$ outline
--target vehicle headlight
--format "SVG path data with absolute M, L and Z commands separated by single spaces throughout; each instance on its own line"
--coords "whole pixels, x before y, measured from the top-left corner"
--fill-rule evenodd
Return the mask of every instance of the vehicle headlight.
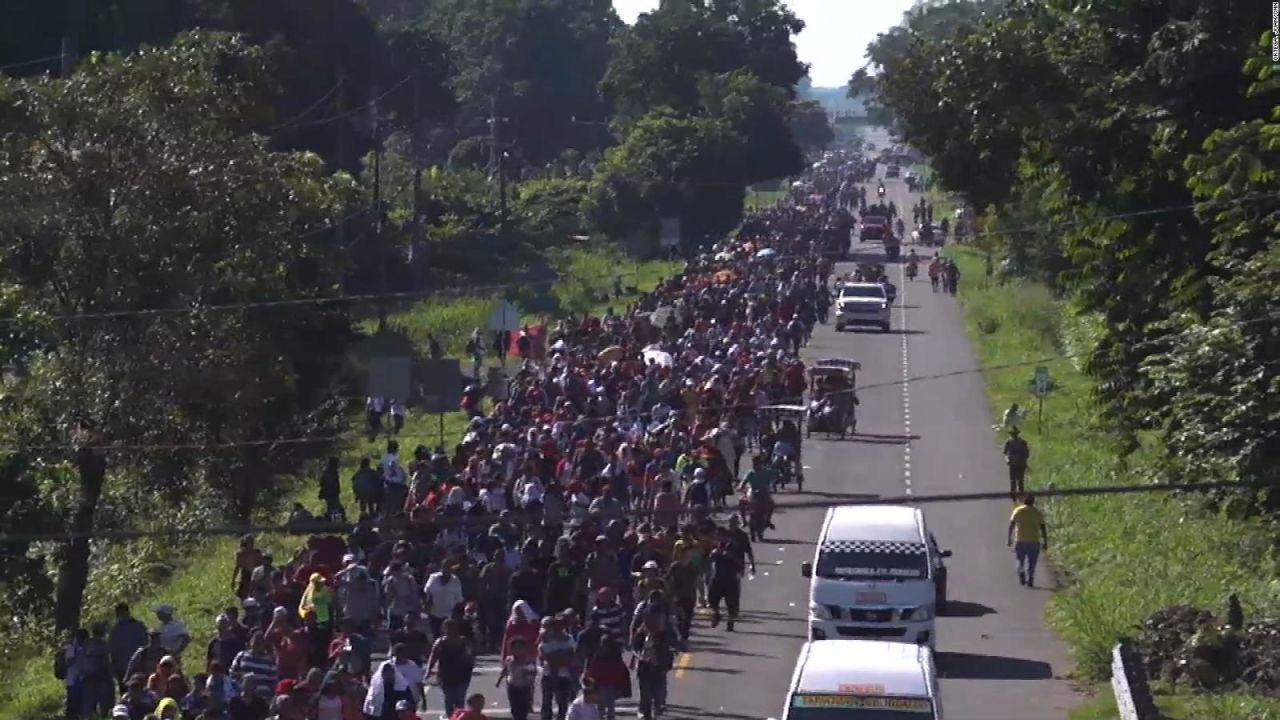
M 809 605 L 809 612 L 811 617 L 818 620 L 828 620 L 832 619 L 831 614 L 825 605 L 812 602 Z
M 880 305 L 880 309 L 882 310 L 887 309 L 888 305 L 887 303 L 882 302 Z
M 903 619 L 913 622 L 922 622 L 934 619 L 936 615 L 936 606 L 933 604 L 927 604 L 915 608 L 909 609 L 903 613 Z

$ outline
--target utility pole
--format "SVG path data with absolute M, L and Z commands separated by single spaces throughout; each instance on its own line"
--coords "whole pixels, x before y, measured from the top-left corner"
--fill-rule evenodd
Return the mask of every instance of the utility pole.
M 423 170 L 420 155 L 419 141 L 420 125 L 420 83 L 418 77 L 414 77 L 413 98 L 412 125 L 410 136 L 413 168 L 412 205 L 412 232 L 410 250 L 410 256 L 412 260 L 415 252 L 421 242 L 421 211 L 420 200 Z
M 389 258 L 382 241 L 383 207 L 381 187 L 381 171 L 383 148 L 376 85 L 373 89 L 374 98 L 370 104 L 372 115 L 372 127 L 374 147 L 373 165 L 374 175 L 373 201 L 374 219 L 374 251 L 378 260 L 379 272 L 378 326 L 379 332 L 385 331 L 387 315 L 388 271 Z
M 507 212 L 507 193 L 504 160 L 505 150 L 502 139 L 501 127 L 509 119 L 497 116 L 497 105 L 496 98 L 491 98 L 491 114 L 488 120 L 490 128 L 490 164 L 497 177 L 498 185 L 500 216 L 505 227 Z
M 71 36 L 63 36 L 61 39 L 60 52 L 60 77 L 65 79 L 70 76 L 74 65 L 74 45 Z
M 345 168 L 345 121 L 343 117 L 345 103 L 344 99 L 345 89 L 345 68 L 340 62 L 336 70 L 335 110 L 335 152 L 337 169 Z M 346 248 L 345 235 L 345 228 L 346 222 L 345 218 L 340 218 L 336 228 L 337 247 Z

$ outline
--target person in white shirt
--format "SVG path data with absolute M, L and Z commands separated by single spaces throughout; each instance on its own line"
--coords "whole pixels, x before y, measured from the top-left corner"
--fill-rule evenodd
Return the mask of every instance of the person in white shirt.
M 160 622 L 160 626 L 157 629 L 160 634 L 160 642 L 167 653 L 180 660 L 182 653 L 190 642 L 191 637 L 184 623 L 174 617 L 174 608 L 170 605 L 162 603 L 154 606 L 153 610 Z
M 394 440 L 387 442 L 387 450 L 381 461 L 381 466 L 384 484 L 384 512 L 388 515 L 396 515 L 403 511 L 408 492 L 408 479 L 405 471 L 398 461 L 398 443 Z
M 480 491 L 479 498 L 489 513 L 498 514 L 508 509 L 506 490 L 503 484 L 497 480 L 492 480 L 486 488 Z
M 446 565 L 443 569 L 430 575 L 424 587 L 425 609 L 428 614 L 433 636 L 438 637 L 443 634 L 443 622 L 451 617 L 455 607 L 464 603 L 464 599 L 461 581 L 456 575 L 457 567 L 453 565 Z
M 588 682 L 583 685 L 581 692 L 568 709 L 566 720 L 602 720 L 598 705 L 598 688 L 592 683 Z

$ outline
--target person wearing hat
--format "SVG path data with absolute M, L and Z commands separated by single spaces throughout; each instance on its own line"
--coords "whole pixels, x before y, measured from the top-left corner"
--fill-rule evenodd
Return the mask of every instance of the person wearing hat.
M 1021 436 L 1019 429 L 1015 426 L 1008 431 L 1010 436 L 1003 446 L 1003 451 L 1008 467 L 1011 499 L 1015 499 L 1024 492 L 1024 481 L 1029 459 L 1030 452 L 1028 444 Z
M 179 660 L 183 652 L 192 639 L 184 623 L 176 618 L 174 608 L 166 603 L 161 603 L 154 606 L 153 610 L 160 624 L 157 630 L 160 634 L 160 641 L 165 651 Z

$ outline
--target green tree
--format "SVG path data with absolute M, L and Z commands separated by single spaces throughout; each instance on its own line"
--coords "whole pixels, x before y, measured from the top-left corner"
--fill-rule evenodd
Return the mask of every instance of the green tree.
M 334 295 L 339 261 L 318 240 L 350 195 L 349 182 L 328 178 L 318 156 L 270 152 L 265 139 L 244 130 L 263 109 L 268 71 L 263 52 L 225 35 L 182 35 L 170 46 L 90 58 L 72 77 L 61 81 L 0 79 L 0 200 L 11 210 L 0 216 L 0 306 L 41 338 L 41 347 L 23 358 L 26 371 L 6 388 L 0 413 L 5 419 L 5 440 L 27 464 L 66 468 L 69 486 L 59 511 L 66 531 L 88 534 L 100 526 L 98 512 L 109 477 L 127 476 L 154 489 L 155 511 L 208 502 L 219 512 L 245 520 L 270 494 L 276 477 L 329 450 L 326 441 L 256 445 L 263 438 L 329 437 L 342 426 L 344 407 L 335 400 L 352 331 L 342 307 L 328 303 L 237 309 L 218 307 L 282 298 L 297 300 Z M 65 628 L 77 623 L 92 553 L 89 538 L 78 534 L 57 553 L 56 623 Z
M 1280 390 L 1280 189 L 1280 83 L 1269 68 L 1270 43 L 1264 40 L 1245 67 L 1253 82 L 1247 93 L 1273 105 L 1269 118 L 1246 121 L 1210 134 L 1201 152 L 1186 158 L 1191 187 L 1202 204 L 1196 214 L 1212 232 L 1214 248 L 1209 257 L 1217 272 L 1211 283 L 1214 300 L 1206 318 L 1193 311 L 1180 312 L 1159 328 L 1170 335 L 1154 344 L 1157 352 L 1143 362 L 1142 368 L 1151 385 L 1155 421 L 1167 446 L 1170 470 L 1184 481 L 1232 479 L 1271 486 L 1259 495 L 1266 510 L 1280 509 L 1280 476 L 1274 458 L 1280 455 L 1280 410 L 1274 401 Z
M 791 107 L 787 92 L 761 80 L 747 70 L 737 70 L 730 73 L 705 77 L 699 85 L 703 111 L 709 116 L 726 120 L 731 128 L 745 140 L 745 184 L 789 176 L 800 172 L 804 166 L 804 157 L 792 134 L 789 122 Z
M 458 120 L 459 140 L 490 134 L 488 119 L 493 112 L 506 119 L 501 129 L 504 138 L 526 162 L 537 167 L 552 161 L 568 147 L 588 151 L 611 140 L 603 127 L 589 123 L 603 123 L 610 111 L 597 90 L 609 59 L 609 38 L 620 24 L 609 0 L 438 0 L 427 7 L 425 14 L 428 24 L 450 48 L 457 71 L 453 83 L 462 106 Z
M 835 134 L 826 111 L 821 104 L 814 101 L 792 103 L 790 110 L 789 130 L 794 142 L 806 151 L 820 151 L 835 141 Z
M 700 85 L 706 78 L 746 70 L 765 83 L 786 91 L 787 99 L 793 99 L 797 83 L 807 74 L 807 68 L 796 56 L 792 39 L 805 25 L 778 0 L 664 0 L 656 11 L 642 14 L 634 25 L 619 33 L 614 42 L 614 51 L 601 87 L 620 112 L 639 116 L 660 105 L 691 113 L 704 101 Z
M 732 229 L 740 218 L 745 197 L 743 182 L 745 141 L 724 119 L 683 116 L 668 108 L 660 108 L 634 121 L 622 142 L 607 152 L 598 166 L 583 207 L 594 229 L 613 238 L 623 238 L 636 231 L 655 236 L 660 217 L 680 218 L 685 242 L 692 244 L 720 236 Z

